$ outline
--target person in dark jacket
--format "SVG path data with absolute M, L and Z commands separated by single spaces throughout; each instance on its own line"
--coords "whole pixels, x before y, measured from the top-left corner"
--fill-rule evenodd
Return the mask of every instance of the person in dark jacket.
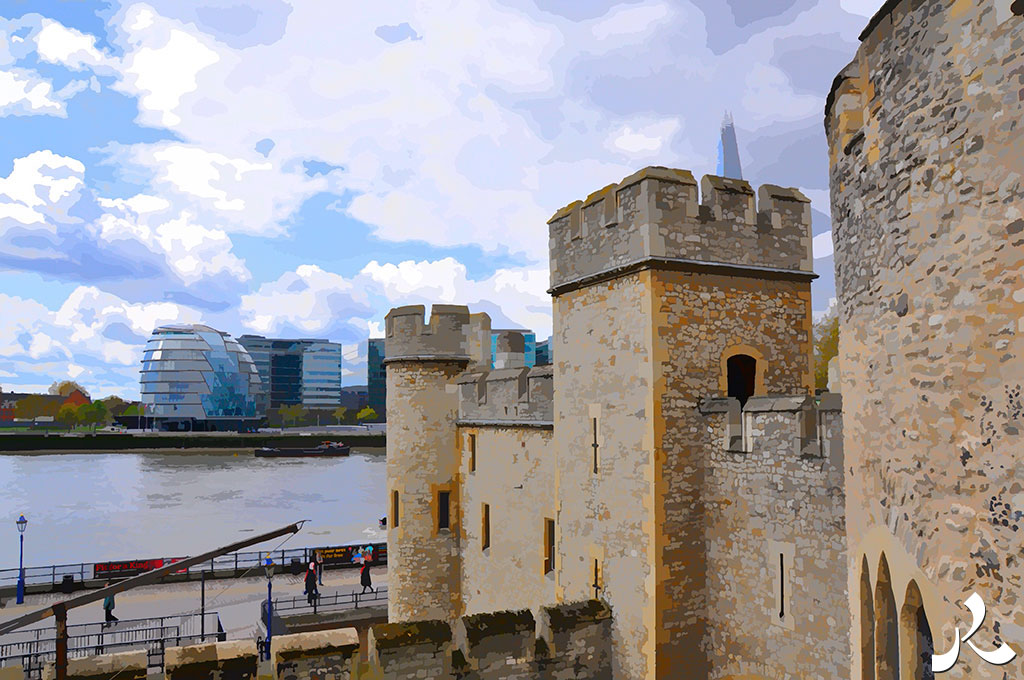
M 120 620 L 112 614 L 113 610 L 115 606 L 114 597 L 113 595 L 108 595 L 103 602 L 103 608 L 105 612 L 105 621 L 104 626 Z M 112 585 L 112 581 L 107 581 L 106 586 L 108 587 Z
M 364 553 L 363 560 L 363 564 L 361 570 L 361 585 L 363 586 L 363 590 L 361 594 L 365 594 L 366 590 L 369 589 L 373 592 L 370 570 L 370 566 L 372 557 L 372 554 L 368 553 Z
M 311 606 L 313 605 L 314 601 L 319 595 L 317 585 L 317 571 L 315 562 L 311 562 L 305 576 L 305 593 L 307 596 L 307 603 Z

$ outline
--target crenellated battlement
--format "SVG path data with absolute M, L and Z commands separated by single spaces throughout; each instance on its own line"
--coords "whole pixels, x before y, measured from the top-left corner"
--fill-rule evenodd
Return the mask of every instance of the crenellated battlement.
M 433 304 L 428 324 L 424 323 L 425 309 L 424 305 L 413 305 L 394 308 L 385 316 L 386 335 L 385 342 L 386 363 L 402 360 L 439 358 L 469 360 L 469 334 L 472 327 L 468 307 L 460 305 L 447 305 Z
M 789 454 L 804 458 L 833 458 L 838 455 L 841 466 L 842 444 L 841 394 L 826 393 L 818 397 L 803 395 L 751 396 L 743 407 L 736 398 L 713 398 L 704 400 L 700 407 L 701 413 L 708 416 L 717 416 L 712 424 L 713 433 L 724 451 L 742 454 L 767 453 L 774 454 Z
M 459 420 L 463 422 L 507 422 L 511 425 L 520 424 L 551 424 L 553 420 L 554 369 L 550 364 L 531 368 L 522 366 L 518 367 L 464 373 L 457 378 L 459 389 Z
M 756 193 L 746 181 L 706 175 L 701 179 L 699 196 L 697 183 L 690 171 L 660 167 L 649 167 L 557 211 L 548 222 L 552 288 L 556 293 L 563 287 L 600 274 L 656 258 L 701 264 L 800 272 L 813 276 L 813 267 L 810 201 L 797 189 L 763 184 Z

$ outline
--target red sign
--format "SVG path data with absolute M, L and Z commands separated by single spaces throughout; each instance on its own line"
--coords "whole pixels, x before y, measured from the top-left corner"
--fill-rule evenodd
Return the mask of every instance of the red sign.
M 131 576 L 140 574 L 149 571 L 160 568 L 164 565 L 164 560 L 160 558 L 156 559 L 120 561 L 116 562 L 94 563 L 94 578 L 98 578 L 104 576 Z

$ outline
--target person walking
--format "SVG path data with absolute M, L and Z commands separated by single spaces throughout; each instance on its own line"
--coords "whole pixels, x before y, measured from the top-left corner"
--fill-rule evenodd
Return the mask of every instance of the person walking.
M 371 593 L 375 592 L 372 586 L 370 571 L 370 566 L 372 558 L 372 552 L 363 552 L 363 564 L 361 570 L 361 584 L 363 588 L 361 594 L 365 594 L 366 590 L 370 589 Z
M 315 561 L 317 569 L 318 582 L 321 587 L 323 583 L 322 577 L 324 564 L 322 554 L 318 549 L 315 553 Z
M 314 602 L 319 595 L 317 585 L 317 579 L 316 566 L 315 562 L 311 562 L 305 576 L 305 593 L 307 596 L 307 603 L 311 606 L 313 606 Z
M 112 614 L 115 605 L 114 596 L 111 594 L 106 597 L 103 602 L 103 608 L 105 612 L 105 621 L 104 626 L 107 626 L 111 623 L 120 620 Z M 108 581 L 105 586 L 108 587 L 112 585 L 112 581 Z

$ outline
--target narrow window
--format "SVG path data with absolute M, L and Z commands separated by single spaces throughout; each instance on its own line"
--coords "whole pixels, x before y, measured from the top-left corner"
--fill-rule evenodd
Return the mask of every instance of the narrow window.
M 594 558 L 593 563 L 593 580 L 594 598 L 597 600 L 600 589 L 600 579 L 599 560 L 596 558 Z
M 728 396 L 738 399 L 742 407 L 749 397 L 755 393 L 756 373 L 756 359 L 746 355 L 739 354 L 728 358 L 727 363 L 727 374 Z
M 593 473 L 598 474 L 598 452 L 599 448 L 598 439 L 598 420 L 595 416 L 592 420 L 592 432 L 593 440 L 591 445 L 593 452 Z
M 545 551 L 544 572 L 549 573 L 554 570 L 555 548 L 555 527 L 554 520 L 545 518 Z
M 438 491 L 438 529 L 449 529 L 450 527 L 449 517 L 450 503 L 450 491 Z
M 399 525 L 399 494 L 397 490 L 392 492 L 392 527 L 397 528 Z
M 482 550 L 487 550 L 490 546 L 490 537 L 489 504 L 483 504 L 482 509 Z
M 780 620 L 785 620 L 785 582 L 784 559 L 783 553 L 779 553 L 780 592 L 779 603 L 780 604 L 779 615 Z
M 470 472 L 475 472 L 476 468 L 476 434 L 469 434 L 470 460 Z

